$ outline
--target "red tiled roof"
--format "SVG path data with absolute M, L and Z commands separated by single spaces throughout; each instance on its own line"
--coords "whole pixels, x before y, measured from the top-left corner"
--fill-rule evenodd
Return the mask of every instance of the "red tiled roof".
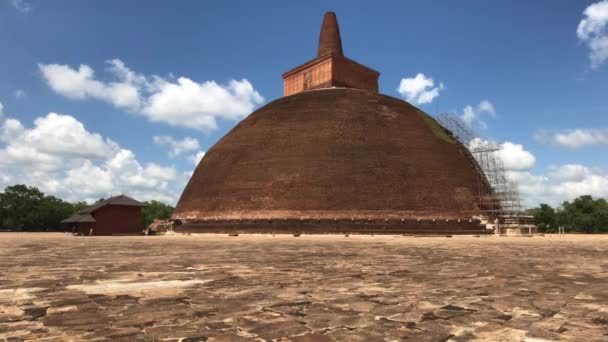
M 131 206 L 137 206 L 141 207 L 145 206 L 143 203 L 124 195 L 118 195 L 120 196 L 115 196 L 105 200 L 100 201 L 80 211 L 80 214 L 88 214 L 93 212 L 104 206 L 108 205 Z

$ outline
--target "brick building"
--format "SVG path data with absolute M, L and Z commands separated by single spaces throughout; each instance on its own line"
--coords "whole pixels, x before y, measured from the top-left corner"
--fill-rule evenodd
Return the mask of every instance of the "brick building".
M 93 205 L 82 210 L 76 215 L 62 221 L 66 230 L 75 234 L 82 235 L 136 235 L 142 233 L 142 208 L 144 204 L 132 198 L 122 195 L 103 200 L 98 202 Z

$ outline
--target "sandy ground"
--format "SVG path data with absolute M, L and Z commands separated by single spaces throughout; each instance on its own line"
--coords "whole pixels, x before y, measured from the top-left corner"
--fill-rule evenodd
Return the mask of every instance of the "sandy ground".
M 0 340 L 122 340 L 245 341 L 472 341 L 608 341 L 608 235 L 518 238 L 476 237 L 433 238 L 349 236 L 238 236 L 76 237 L 59 234 L 26 234 L 0 233 Z

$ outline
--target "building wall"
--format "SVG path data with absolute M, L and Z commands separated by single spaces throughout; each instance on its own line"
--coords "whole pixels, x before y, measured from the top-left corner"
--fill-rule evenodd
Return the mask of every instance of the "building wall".
M 345 58 L 336 58 L 333 63 L 333 72 L 334 86 L 362 89 L 374 92 L 378 92 L 378 73 L 366 67 Z
M 284 79 L 284 96 L 287 96 L 308 90 L 331 85 L 332 77 L 332 58 L 326 58 L 328 59 L 322 60 L 318 63 L 313 64 L 297 73 L 289 76 Z
M 94 212 L 92 215 L 96 219 L 96 223 L 93 235 L 110 235 L 133 234 L 141 234 L 142 228 L 141 213 L 142 207 L 129 206 L 107 205 Z
M 374 92 L 378 92 L 378 80 L 379 74 L 375 71 L 344 57 L 330 55 L 304 65 L 301 70 L 294 71 L 294 73 L 284 78 L 284 96 L 287 96 L 314 89 L 334 87 L 342 87 L 362 89 Z
M 68 223 L 64 224 L 64 230 L 65 232 L 77 234 L 82 235 L 89 235 L 90 229 L 94 229 L 92 230 L 95 231 L 95 223 L 93 222 L 79 222 L 75 223 Z

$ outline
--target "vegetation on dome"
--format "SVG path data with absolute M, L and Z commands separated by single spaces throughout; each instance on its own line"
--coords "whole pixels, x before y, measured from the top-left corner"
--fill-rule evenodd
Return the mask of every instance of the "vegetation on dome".
M 420 110 L 417 110 L 418 114 L 420 114 L 423 119 L 431 129 L 435 136 L 448 143 L 455 144 L 456 140 L 446 132 L 446 131 L 434 118 Z

